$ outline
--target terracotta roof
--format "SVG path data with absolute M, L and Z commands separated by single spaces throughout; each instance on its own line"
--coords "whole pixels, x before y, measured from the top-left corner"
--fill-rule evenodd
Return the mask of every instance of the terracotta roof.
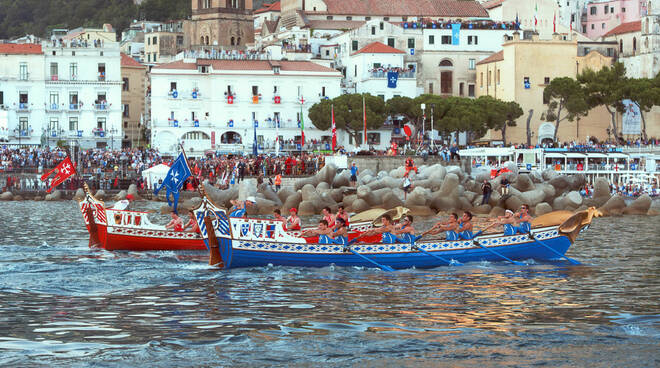
M 476 65 L 480 65 L 504 60 L 503 53 L 503 51 L 496 52 L 498 53 L 493 54 L 485 59 L 482 60 L 477 63 Z
M 272 70 L 271 61 L 263 60 L 226 60 L 198 59 L 197 63 L 187 63 L 181 60 L 157 66 L 152 70 L 167 69 L 196 70 L 198 64 L 208 65 L 212 66 L 215 71 L 265 71 Z M 286 72 L 294 71 L 301 72 L 311 72 L 338 73 L 338 71 L 309 61 L 278 61 L 281 71 Z
M 352 54 L 353 55 L 364 53 L 368 53 L 372 54 L 376 53 L 399 54 L 405 54 L 405 52 L 389 46 L 379 42 L 374 42 L 367 45 L 361 49 Z
M 390 16 L 427 16 L 450 17 L 488 17 L 488 14 L 481 4 L 474 0 L 355 0 L 351 1 L 347 0 L 323 0 L 327 7 L 327 11 L 322 13 L 343 15 Z
M 641 30 L 641 20 L 637 21 L 636 21 L 625 23 L 623 23 L 616 27 L 611 30 L 602 37 L 605 37 L 620 34 L 622 34 L 634 32 L 640 32 Z
M 278 1 L 270 4 L 263 4 L 261 8 L 254 11 L 254 14 L 273 11 L 276 12 L 281 12 L 280 1 Z
M 366 23 L 365 21 L 358 21 L 336 20 L 309 20 L 306 24 L 307 27 L 312 28 L 316 30 L 342 30 L 355 29 L 360 27 Z
M 124 67 L 144 67 L 143 65 L 131 57 L 123 53 L 120 53 L 121 57 L 121 66 Z
M 0 43 L 0 54 L 42 54 L 42 48 L 40 44 L 22 44 L 4 43 Z
M 491 9 L 497 7 L 501 5 L 506 1 L 504 0 L 491 0 L 483 3 L 482 2 L 482 6 L 486 9 Z

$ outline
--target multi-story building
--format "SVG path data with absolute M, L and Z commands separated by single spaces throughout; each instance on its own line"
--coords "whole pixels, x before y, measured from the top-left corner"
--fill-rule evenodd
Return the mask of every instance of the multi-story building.
M 184 59 L 154 67 L 151 71 L 151 144 L 165 154 L 176 152 L 178 144 L 183 144 L 189 154 L 197 156 L 210 149 L 236 153 L 250 152 L 254 139 L 254 124 L 257 125 L 257 140 L 260 150 L 274 151 L 277 131 L 281 142 L 290 143 L 284 146 L 284 150 L 301 150 L 295 143 L 300 142 L 301 123 L 304 123 L 306 141 L 315 140 L 330 141 L 330 132 L 315 129 L 306 113 L 312 105 L 325 98 L 332 98 L 340 95 L 341 74 L 337 71 L 311 62 L 301 61 L 200 59 Z M 279 129 L 275 126 L 279 120 Z
M 144 136 L 145 128 L 144 122 L 147 117 L 146 97 L 147 93 L 148 68 L 134 59 L 127 55 L 122 53 L 121 58 L 122 94 L 122 107 L 123 129 L 124 136 L 122 146 L 138 147 L 146 145 L 148 143 Z
M 585 11 L 585 16 L 583 19 L 583 32 L 590 38 L 595 40 L 621 24 L 639 21 L 642 14 L 646 14 L 646 2 L 638 0 L 594 0 L 586 4 Z
M 100 147 L 120 147 L 122 135 L 121 114 L 121 81 L 119 48 L 117 43 L 107 42 L 102 46 L 79 42 L 54 41 L 40 44 L 0 44 L 0 51 L 0 87 L 1 103 L 7 111 L 7 125 L 10 144 L 48 145 L 53 146 L 60 140 L 74 141 L 83 148 Z
M 549 101 L 544 98 L 543 91 L 552 79 L 559 77 L 574 77 L 587 68 L 596 70 L 613 63 L 614 57 L 607 56 L 599 49 L 591 45 L 591 51 L 582 55 L 577 52 L 587 48 L 580 48 L 577 40 L 564 40 L 557 34 L 553 40 L 539 40 L 538 35 L 534 35 L 531 39 L 522 39 L 517 31 L 511 40 L 503 43 L 503 50 L 477 63 L 477 97 L 486 95 L 506 101 L 517 101 L 525 113 L 517 121 L 517 126 L 507 128 L 507 142 L 527 143 L 527 130 L 526 123 L 531 110 L 530 131 L 531 143 L 535 144 L 554 141 L 555 123 L 546 119 Z M 559 127 L 556 139 L 563 142 L 575 140 L 584 141 L 589 137 L 595 137 L 601 140 L 606 139 L 610 118 L 604 108 L 600 107 L 590 111 L 588 115 L 575 122 L 564 121 Z M 501 140 L 501 133 L 491 131 L 484 139 Z
M 184 22 L 184 33 L 187 37 L 185 41 L 186 48 L 195 48 L 201 46 L 213 46 L 243 48 L 254 42 L 253 0 L 191 0 L 192 12 L 191 19 Z
M 280 1 L 276 1 L 269 4 L 263 4 L 262 7 L 254 11 L 254 26 L 255 30 L 260 29 L 263 25 L 265 21 L 275 21 L 279 18 L 281 10 L 280 7 Z
M 144 38 L 144 46 L 145 62 L 149 64 L 166 63 L 173 61 L 176 55 L 184 50 L 184 33 L 180 31 L 170 30 L 164 30 L 160 28 L 151 32 L 145 33 Z

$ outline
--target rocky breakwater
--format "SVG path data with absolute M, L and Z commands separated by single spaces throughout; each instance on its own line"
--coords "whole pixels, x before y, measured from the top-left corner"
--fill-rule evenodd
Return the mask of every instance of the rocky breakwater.
M 338 173 L 336 167 L 329 165 L 313 176 L 298 180 L 293 189 L 282 188 L 277 194 L 266 184 L 257 185 L 255 180 L 249 179 L 230 189 L 222 190 L 207 186 L 207 192 L 216 204 L 229 208 L 231 199 L 245 200 L 249 195 L 257 197 L 257 204 L 248 209 L 248 214 L 270 214 L 277 207 L 286 215 L 290 208 L 298 208 L 300 215 L 319 214 L 326 205 L 335 211 L 338 205 L 343 205 L 349 212 L 360 212 L 374 208 L 392 209 L 398 206 L 404 206 L 410 209 L 413 215 L 427 216 L 442 212 L 457 212 L 469 210 L 477 214 L 494 216 L 501 215 L 508 209 L 516 211 L 523 204 L 528 204 L 532 213 L 537 216 L 556 210 L 580 211 L 592 206 L 600 209 L 606 215 L 637 214 L 657 214 L 650 197 L 643 196 L 628 204 L 619 196 L 610 195 L 608 182 L 603 178 L 596 179 L 594 194 L 591 198 L 584 198 L 579 191 L 585 186 L 585 177 L 580 175 L 564 176 L 550 170 L 528 174 L 519 174 L 515 164 L 509 164 L 510 171 L 492 180 L 487 172 L 471 178 L 460 166 L 444 166 L 438 164 L 419 167 L 419 173 L 412 175 L 412 190 L 406 195 L 403 189 L 404 167 L 388 171 L 375 172 L 367 168 L 360 171 L 357 187 L 350 187 L 348 170 Z M 482 204 L 482 185 L 484 181 L 490 182 L 493 190 L 487 202 Z M 501 194 L 502 180 L 506 177 L 511 184 L 506 195 Z M 198 200 L 190 200 L 183 207 L 196 204 Z

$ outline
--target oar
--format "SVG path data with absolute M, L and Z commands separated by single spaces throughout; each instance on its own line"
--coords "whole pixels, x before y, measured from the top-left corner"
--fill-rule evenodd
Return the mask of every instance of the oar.
M 475 239 L 473 239 L 473 243 L 478 246 L 505 260 L 513 264 L 518 265 L 524 266 L 526 264 L 512 260 L 509 258 L 494 250 L 489 248 L 482 245 Z
M 560 253 L 540 240 L 537 239 L 531 231 L 529 233 L 529 237 L 539 244 L 556 254 L 572 263 L 572 264 L 577 265 L 581 264 L 582 263 L 578 261 Z
M 450 265 L 453 263 L 453 264 L 458 265 L 463 265 L 462 263 L 454 260 L 453 262 L 437 255 L 431 253 L 423 249 L 416 245 L 412 245 L 412 249 L 419 251 L 424 254 L 435 258 Z
M 385 265 L 383 265 L 353 250 L 349 246 L 345 249 L 357 256 L 375 265 L 381 269 L 381 270 L 389 272 L 394 272 L 395 270 L 389 266 Z

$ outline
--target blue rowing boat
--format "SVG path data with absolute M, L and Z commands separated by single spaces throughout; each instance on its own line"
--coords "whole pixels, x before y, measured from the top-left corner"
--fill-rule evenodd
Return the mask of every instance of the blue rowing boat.
M 530 233 L 513 235 L 485 234 L 470 240 L 448 241 L 437 239 L 418 240 L 412 243 L 359 243 L 351 245 L 308 243 L 306 239 L 293 236 L 284 230 L 280 221 L 265 219 L 229 218 L 225 210 L 221 209 L 205 196 L 200 207 L 195 210 L 195 215 L 205 242 L 210 251 L 210 264 L 225 269 L 274 265 L 306 267 L 325 267 L 333 264 L 339 266 L 378 267 L 384 270 L 414 268 L 432 268 L 443 265 L 488 261 L 493 262 L 504 261 L 518 264 L 522 261 L 532 259 L 542 261 L 564 258 L 576 264 L 580 263 L 564 256 L 580 232 L 588 227 L 593 218 L 601 214 L 594 208 L 574 213 L 565 211 L 549 213 L 534 220 Z

